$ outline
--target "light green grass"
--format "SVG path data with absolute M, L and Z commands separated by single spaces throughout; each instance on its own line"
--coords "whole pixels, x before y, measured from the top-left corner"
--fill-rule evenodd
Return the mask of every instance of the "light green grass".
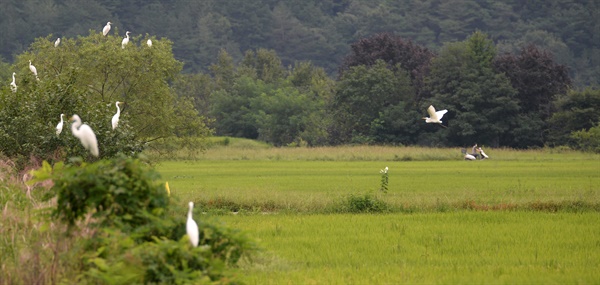
M 402 283 L 455 284 L 594 284 L 600 280 L 600 212 L 600 156 L 564 150 L 550 149 L 519 151 L 504 149 L 487 149 L 490 160 L 469 162 L 461 160 L 460 149 L 444 149 L 377 147 L 303 148 L 235 147 L 213 146 L 197 161 L 162 162 L 157 166 L 165 181 L 169 181 L 173 194 L 181 197 L 183 202 L 191 200 L 206 208 L 221 200 L 250 207 L 236 215 L 213 215 L 211 210 L 202 218 L 224 222 L 228 226 L 241 229 L 256 240 L 263 251 L 248 262 L 241 264 L 239 276 L 249 284 L 397 284 Z M 341 201 L 349 195 L 359 194 L 370 193 L 390 205 L 409 210 L 385 214 L 323 214 L 323 210 Z M 594 205 L 582 210 L 564 211 L 544 205 L 579 203 Z M 379 170 L 389 166 L 389 192 L 385 194 L 379 192 L 381 178 Z M 540 203 L 539 211 L 528 211 L 518 207 L 503 211 L 502 205 L 536 205 Z
M 579 201 L 600 203 L 600 187 L 599 162 L 595 160 L 552 160 L 499 161 L 493 160 L 468 162 L 460 160 L 456 161 L 297 161 L 289 160 L 281 161 L 259 160 L 240 161 L 226 160 L 205 160 L 193 162 L 164 162 L 157 167 L 164 180 L 168 181 L 172 191 L 186 200 L 206 203 L 210 200 L 223 199 L 243 204 L 265 205 L 269 204 L 280 208 L 304 212 L 324 208 L 351 194 L 377 193 L 380 185 L 380 169 L 389 166 L 389 193 L 381 196 L 385 202 L 395 206 L 407 208 L 435 208 L 463 203 L 470 201 L 482 205 L 518 204 L 538 202 L 567 202 Z
M 595 212 L 580 214 L 564 213 L 516 212 L 470 212 L 375 215 L 279 215 L 223 216 L 219 218 L 230 226 L 242 229 L 258 239 L 265 252 L 251 263 L 242 266 L 243 272 L 239 274 L 250 284 L 387 284 L 410 283 L 444 284 L 594 284 L 600 280 L 600 229 L 597 224 L 600 219 L 600 214 Z

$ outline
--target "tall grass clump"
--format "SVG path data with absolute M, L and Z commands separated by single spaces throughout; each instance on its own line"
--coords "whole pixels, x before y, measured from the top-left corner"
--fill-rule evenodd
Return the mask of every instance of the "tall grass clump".
M 167 193 L 164 184 L 159 182 L 159 175 L 147 166 L 143 159 L 120 156 L 109 160 L 102 160 L 88 164 L 77 158 L 70 160 L 68 164 L 58 163 L 52 166 L 45 162 L 42 167 L 34 172 L 34 182 L 50 180 L 54 183 L 44 194 L 45 207 L 35 208 L 31 206 L 19 209 L 5 205 L 3 209 L 0 246 L 2 246 L 2 274 L 0 284 L 36 284 L 65 282 L 83 284 L 129 284 L 138 283 L 175 284 L 205 282 L 236 283 L 233 266 L 253 248 L 252 243 L 238 231 L 204 221 L 199 214 L 194 215 L 199 228 L 200 240 L 198 247 L 192 246 L 185 232 L 185 214 L 188 208 L 180 206 L 177 197 L 170 197 Z

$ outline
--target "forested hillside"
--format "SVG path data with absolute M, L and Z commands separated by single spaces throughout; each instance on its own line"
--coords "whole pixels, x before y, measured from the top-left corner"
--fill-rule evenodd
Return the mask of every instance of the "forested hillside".
M 173 50 L 176 58 L 184 62 L 184 72 L 207 71 L 220 49 L 225 49 L 238 63 L 246 51 L 262 48 L 275 50 L 285 67 L 298 60 L 308 60 L 332 74 L 336 73 L 342 59 L 350 50 L 350 44 L 362 38 L 381 32 L 392 32 L 437 52 L 445 42 L 462 41 L 477 29 L 487 33 L 497 46 L 499 52 L 516 51 L 526 43 L 532 43 L 553 53 L 557 62 L 568 66 L 575 86 L 587 86 L 600 83 L 600 2 L 593 0 L 535 0 L 531 1 L 511 0 L 498 1 L 490 0 L 423 0 L 401 1 L 373 0 L 230 0 L 224 1 L 156 0 L 134 1 L 110 0 L 4 0 L 0 2 L 0 54 L 5 61 L 12 62 L 15 55 L 25 51 L 34 39 L 52 34 L 57 37 L 74 37 L 88 34 L 90 29 L 100 31 L 106 22 L 111 21 L 120 36 L 131 30 L 132 36 L 149 34 L 168 38 L 174 43 Z
M 0 1 L 0 50 L 8 61 L 0 64 L 0 75 L 4 83 L 0 89 L 0 146 L 3 153 L 13 156 L 53 156 L 56 148 L 79 152 L 73 139 L 56 139 L 51 126 L 61 113 L 84 112 L 106 131 L 98 137 L 105 141 L 107 156 L 124 151 L 135 152 L 159 144 L 175 150 L 174 141 L 190 145 L 186 139 L 210 134 L 258 139 L 277 146 L 372 144 L 441 146 L 469 146 L 475 143 L 488 146 L 521 148 L 563 146 L 600 152 L 600 47 L 598 1 L 445 1 L 271 0 L 185 1 L 47 0 L 43 1 Z M 104 123 L 115 101 L 126 101 L 119 130 L 112 133 Z M 429 124 L 421 119 L 430 105 L 448 110 L 441 124 Z M 127 30 L 132 33 L 127 46 L 120 44 Z M 104 36 L 101 29 L 110 20 L 113 28 Z M 32 62 L 36 65 L 39 77 L 28 70 Z

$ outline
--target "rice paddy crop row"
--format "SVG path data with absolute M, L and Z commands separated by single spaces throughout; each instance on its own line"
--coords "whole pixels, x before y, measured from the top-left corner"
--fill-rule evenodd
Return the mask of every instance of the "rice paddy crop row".
M 242 275 L 249 284 L 388 284 L 392 283 L 463 284 L 516 284 L 521 283 L 552 284 L 576 283 L 591 284 L 600 281 L 600 227 L 594 226 L 599 220 L 600 214 L 591 212 L 581 214 L 565 213 L 507 212 L 468 212 L 374 215 L 280 215 L 222 216 L 218 218 L 230 226 L 242 229 L 258 239 L 265 251 L 262 255 L 244 266 Z
M 281 210 L 301 212 L 325 212 L 349 195 L 372 193 L 393 207 L 401 209 L 442 210 L 450 208 L 519 208 L 523 205 L 542 205 L 546 203 L 578 203 L 600 209 L 600 178 L 598 160 L 577 160 L 477 161 L 473 162 L 459 161 L 434 162 L 430 161 L 385 161 L 280 161 L 258 160 L 243 161 L 223 160 L 201 160 L 194 162 L 164 162 L 158 167 L 164 179 L 169 182 L 172 190 L 185 200 L 192 200 L 201 204 L 218 207 L 229 203 L 232 208 L 250 209 L 255 208 L 262 211 Z M 380 169 L 389 166 L 388 194 L 380 194 Z
M 497 150 L 487 151 L 494 159 L 472 162 L 462 161 L 457 149 L 438 149 L 375 147 L 304 148 L 273 148 L 251 145 L 245 148 L 218 146 L 210 149 L 197 161 L 163 162 L 158 167 L 165 180 L 169 181 L 174 195 L 197 202 L 208 212 L 203 219 L 215 219 L 232 227 L 241 229 L 256 240 L 263 251 L 241 266 L 240 276 L 247 284 L 387 284 L 410 283 L 463 284 L 532 284 L 597 283 L 600 278 L 600 180 L 600 156 L 557 149 L 529 151 Z M 397 210 L 382 214 L 335 214 L 330 210 L 350 196 L 364 197 L 365 193 Z M 379 170 L 389 166 L 388 193 L 379 192 L 381 177 Z M 212 210 L 241 211 L 236 215 L 212 215 Z

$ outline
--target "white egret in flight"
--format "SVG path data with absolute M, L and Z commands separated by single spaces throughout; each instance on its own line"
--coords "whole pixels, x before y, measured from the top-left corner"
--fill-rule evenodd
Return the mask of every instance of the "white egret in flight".
M 60 114 L 60 122 L 57 124 L 56 129 L 56 135 L 59 136 L 62 131 L 63 127 L 63 122 L 64 124 L 63 118 L 64 114 Z
M 13 93 L 17 91 L 17 86 L 15 80 L 15 74 L 17 73 L 13 72 L 12 77 L 12 83 L 11 81 L 10 86 L 11 90 Z
M 61 41 L 60 37 L 58 38 L 57 38 L 54 44 L 54 47 L 58 47 Z
M 148 47 L 152 47 L 152 40 L 150 39 L 148 39 L 147 42 Z
M 129 33 L 131 32 L 127 31 L 126 33 L 126 37 L 124 39 L 123 37 L 122 44 L 122 48 L 123 50 L 128 43 L 129 41 Z
M 427 110 L 427 111 L 430 116 L 431 117 L 425 117 L 421 118 L 424 119 L 426 123 L 437 123 L 441 125 L 442 121 L 441 120 L 444 114 L 445 114 L 449 111 L 445 109 L 436 112 L 435 108 L 431 105 L 430 105 Z
M 199 242 L 199 231 L 197 223 L 193 220 L 192 215 L 192 214 L 194 203 L 190 201 L 189 204 L 189 208 L 186 226 L 187 235 L 189 236 L 190 241 L 194 247 L 198 247 L 197 246 Z
M 91 154 L 97 157 L 99 156 L 98 146 L 96 137 L 91 127 L 86 124 L 82 124 L 81 120 L 79 116 L 75 114 L 72 117 L 70 121 L 72 121 L 71 130 L 74 136 L 80 139 L 82 144 L 85 149 L 90 151 Z
M 39 81 L 37 70 L 35 66 L 33 65 L 32 64 L 30 59 L 29 61 L 29 68 L 31 72 L 35 75 L 37 81 L 38 79 Z
M 119 122 L 120 116 L 120 111 L 119 104 L 123 104 L 125 102 L 121 102 L 117 101 L 115 104 L 117 109 L 117 111 L 115 115 L 113 116 L 111 121 L 113 130 L 117 128 Z
M 111 24 L 112 24 L 111 22 L 107 22 L 107 23 L 104 27 L 102 31 L 104 37 L 105 36 L 106 36 L 110 30 L 111 28 Z

